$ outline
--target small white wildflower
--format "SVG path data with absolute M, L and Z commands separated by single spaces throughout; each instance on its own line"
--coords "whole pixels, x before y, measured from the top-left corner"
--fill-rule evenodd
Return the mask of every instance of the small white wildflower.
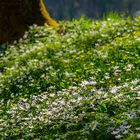
M 75 99 L 71 99 L 70 102 L 75 103 L 78 101 Z
M 25 106 L 26 110 L 29 110 L 31 106 L 29 103 L 25 103 Z
M 68 43 L 72 41 L 71 40 L 69 37 L 67 40 Z
M 128 134 L 128 130 L 126 130 L 122 133 L 124 134 Z
M 107 76 L 104 76 L 105 79 L 109 79 L 111 77 Z
M 64 100 L 58 102 L 62 105 L 65 105 L 66 104 Z
M 34 24 L 29 28 L 33 29 L 31 28 L 36 28 L 37 26 L 37 24 Z
M 88 84 L 92 85 L 96 85 L 98 83 L 95 81 L 90 81 L 90 83 Z
M 97 125 L 98 124 L 94 124 L 92 130 L 93 131 L 96 129 Z
M 118 81 L 122 80 L 120 79 L 122 78 L 118 78 Z
M 57 102 L 53 102 L 52 104 L 53 106 L 57 106 L 59 104 Z
M 49 94 L 50 97 L 55 97 L 56 94 L 54 93 Z
M 137 132 L 138 131 L 140 130 L 140 127 L 136 128 Z
M 5 111 L 9 114 L 16 114 L 17 112 L 15 110 L 11 109 L 7 111 Z
M 127 64 L 128 68 L 132 68 L 133 66 L 133 64 L 128 64 L 128 66 Z
M 129 86 L 128 83 L 124 83 L 123 87 L 128 87 Z
M 116 135 L 115 138 L 117 139 L 119 139 L 123 136 L 119 135 Z
M 5 128 L 0 128 L 0 132 L 1 131 Z
M 30 129 L 33 129 L 34 127 L 31 123 L 29 126 Z
M 124 70 L 126 70 L 128 72 L 132 70 L 133 64 L 128 64 L 125 68 L 124 66 Z
M 68 72 L 65 72 L 66 77 L 67 76 L 68 76 L 72 75 Z
M 117 34 L 118 36 L 122 34 L 120 33 L 119 31 Z
M 100 57 L 105 58 L 109 57 L 108 56 L 108 54 L 106 53 Z
M 140 80 L 138 79 L 134 79 L 136 80 L 132 80 L 131 82 L 133 85 L 137 85 Z
M 137 95 L 140 96 L 140 91 L 139 92 L 138 90 Z
M 84 99 L 82 97 L 78 97 L 77 101 L 80 101 Z
M 136 40 L 139 41 L 140 41 L 140 37 L 136 37 L 135 35 Z
M 114 131 L 110 134 L 115 135 L 119 133 L 119 131 Z
M 99 39 L 98 38 L 97 42 L 101 42 L 103 40 Z
M 130 125 L 125 126 L 126 129 L 128 129 L 132 126 Z
M 109 91 L 113 94 L 117 93 L 117 88 L 114 87 Z
M 140 134 L 137 134 L 137 138 L 140 139 Z
M 101 34 L 102 37 L 108 37 L 108 34 Z
M 38 116 L 38 120 L 40 121 L 44 121 L 44 118 L 42 116 Z
M 90 84 L 89 83 L 89 82 L 85 80 L 83 82 L 82 80 L 81 86 L 84 87 Z
M 76 53 L 76 50 L 68 50 L 69 53 Z

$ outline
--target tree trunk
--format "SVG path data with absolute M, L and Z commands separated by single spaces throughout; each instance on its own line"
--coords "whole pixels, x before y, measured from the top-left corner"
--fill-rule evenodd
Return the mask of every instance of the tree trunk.
M 18 39 L 24 35 L 25 30 L 29 29 L 28 28 L 28 26 L 33 25 L 31 24 L 43 25 L 46 20 L 45 19 L 40 10 L 39 4 L 40 2 L 40 0 L 0 0 L 0 43 L 11 42 L 17 39 Z

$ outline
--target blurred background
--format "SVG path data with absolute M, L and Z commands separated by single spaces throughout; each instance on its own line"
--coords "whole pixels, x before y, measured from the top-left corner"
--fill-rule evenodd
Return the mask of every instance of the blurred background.
M 100 19 L 106 14 L 104 13 L 108 13 L 111 11 L 116 11 L 121 13 L 125 13 L 127 15 L 132 15 L 139 14 L 140 12 L 140 0 L 44 0 L 44 2 L 48 10 L 52 17 L 58 20 L 69 20 L 74 18 L 78 18 L 82 16 L 88 17 L 96 19 Z

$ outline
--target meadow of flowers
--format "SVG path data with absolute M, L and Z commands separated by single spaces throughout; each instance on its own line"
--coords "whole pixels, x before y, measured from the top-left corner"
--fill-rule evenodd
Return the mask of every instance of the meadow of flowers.
M 101 21 L 97 20 L 90 20 L 84 19 L 62 22 L 60 24 L 63 28 L 60 34 L 47 26 L 40 27 L 36 26 L 31 26 L 29 31 L 25 33 L 24 37 L 17 42 L 8 46 L 6 50 L 1 51 L 0 56 L 0 139 L 3 140 L 46 140 L 113 140 L 117 139 L 126 140 L 135 140 L 140 139 L 140 22 L 136 17 L 135 19 L 115 17 L 108 17 Z

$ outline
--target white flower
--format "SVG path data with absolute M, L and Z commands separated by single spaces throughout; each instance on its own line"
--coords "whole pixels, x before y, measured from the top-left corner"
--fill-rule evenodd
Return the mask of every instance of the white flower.
M 132 70 L 133 64 L 129 64 L 123 69 L 126 70 L 128 72 Z
M 138 79 L 134 79 L 136 80 L 132 80 L 131 82 L 133 85 L 137 85 L 140 80 Z
M 92 85 L 96 85 L 98 83 L 95 81 L 90 81 L 90 83 L 88 84 Z
M 138 90 L 137 95 L 140 96 L 140 91 L 139 92 Z
M 119 139 L 123 136 L 119 135 L 116 135 L 115 138 L 117 139 Z
M 138 131 L 140 130 L 140 127 L 136 128 L 137 132 Z
M 128 130 L 126 130 L 122 133 L 124 134 L 128 134 Z
M 111 77 L 109 76 L 104 76 L 105 79 L 109 79 Z
M 114 131 L 110 134 L 115 135 L 119 133 L 119 131 Z
M 81 86 L 84 87 L 90 84 L 89 83 L 89 82 L 85 80 L 83 82 L 82 80 Z
M 92 130 L 93 131 L 96 129 L 97 125 L 98 124 L 94 124 Z
M 137 134 L 137 138 L 140 139 L 140 134 Z
M 117 89 L 118 91 L 117 87 L 114 87 L 109 91 L 113 94 L 117 93 Z
M 92 80 L 88 81 L 84 80 L 83 82 L 82 80 L 81 86 L 84 87 L 90 85 L 96 85 L 97 83 L 97 82 Z

